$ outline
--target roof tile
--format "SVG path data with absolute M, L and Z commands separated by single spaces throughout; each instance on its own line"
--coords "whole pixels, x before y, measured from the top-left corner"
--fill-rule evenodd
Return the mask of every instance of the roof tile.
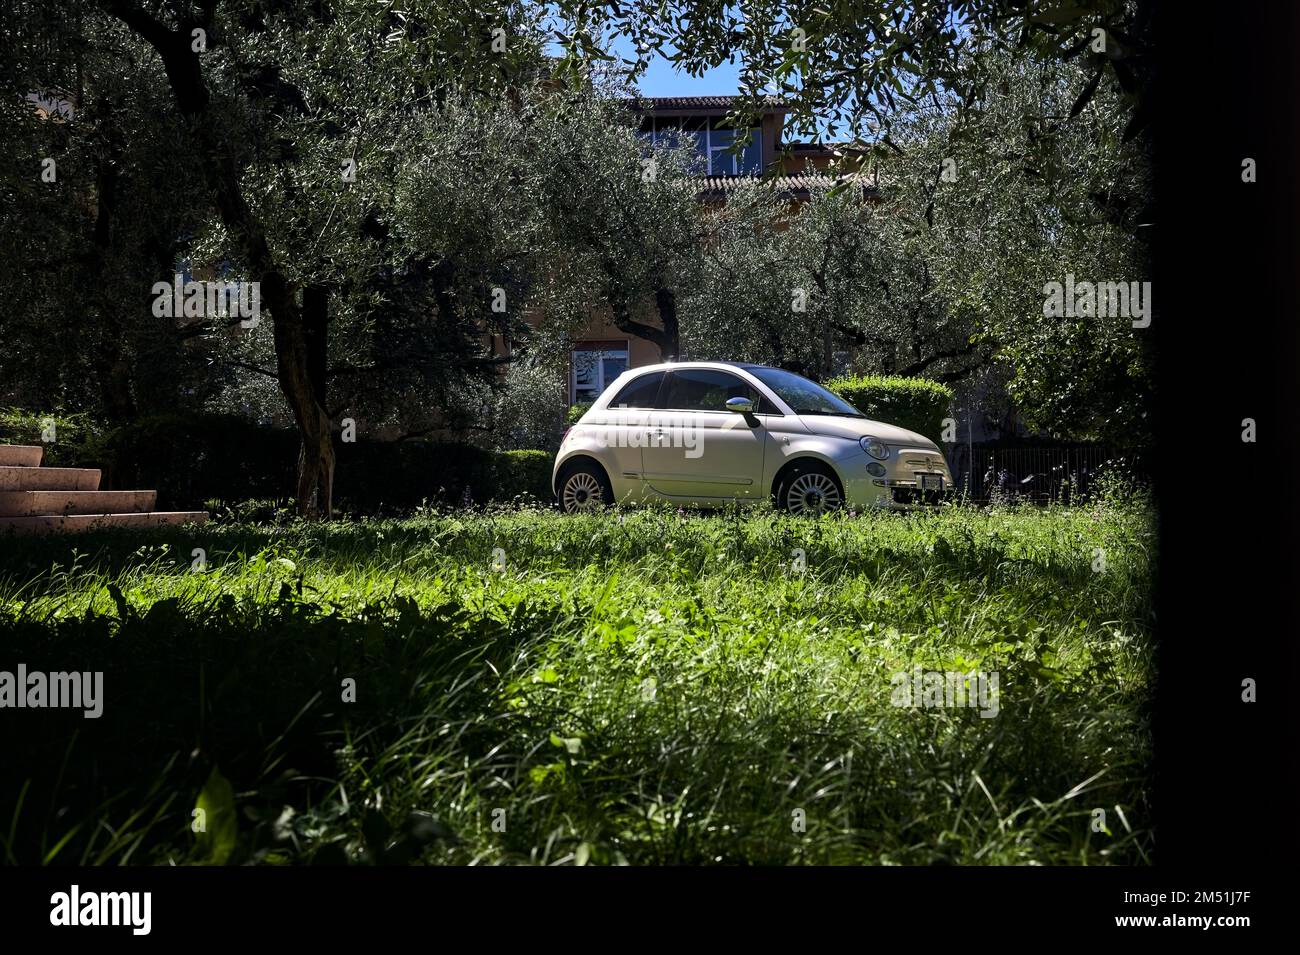
M 748 98 L 738 95 L 712 96 L 640 97 L 627 99 L 628 104 L 635 108 L 658 112 L 668 112 L 676 110 L 729 110 L 735 105 L 740 105 L 746 103 Z M 778 96 L 765 96 L 762 101 L 764 106 L 770 108 L 780 108 L 785 106 L 785 102 Z
M 764 178 L 756 176 L 708 176 L 698 177 L 700 196 L 724 196 L 739 189 L 756 186 L 765 186 L 780 192 L 810 193 L 816 191 L 828 190 L 836 185 L 845 184 L 862 188 L 865 193 L 875 195 L 879 190 L 871 177 L 859 174 L 838 177 L 814 173 L 781 175 Z

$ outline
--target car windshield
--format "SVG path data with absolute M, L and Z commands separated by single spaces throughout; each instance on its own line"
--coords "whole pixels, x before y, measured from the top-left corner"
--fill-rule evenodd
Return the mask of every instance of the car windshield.
M 746 369 L 774 392 L 797 414 L 814 415 L 831 415 L 862 418 L 866 417 L 854 407 L 821 386 L 801 376 L 784 370 L 764 367 L 753 367 Z

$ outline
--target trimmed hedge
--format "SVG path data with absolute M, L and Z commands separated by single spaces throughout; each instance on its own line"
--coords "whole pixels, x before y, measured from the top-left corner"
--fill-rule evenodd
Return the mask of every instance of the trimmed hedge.
M 950 388 L 933 380 L 896 376 L 845 376 L 825 382 L 825 387 L 847 401 L 870 418 L 911 430 L 930 438 L 937 443 L 941 442 L 944 419 L 949 416 L 950 406 L 954 396 Z
M 81 462 L 104 470 L 104 488 L 157 488 L 161 509 L 203 508 L 207 502 L 275 501 L 293 497 L 299 441 L 294 431 L 259 426 L 235 416 L 174 414 L 149 417 L 108 433 L 94 446 L 95 459 Z M 369 514 L 404 513 L 426 502 L 450 505 L 513 500 L 523 494 L 549 502 L 552 453 L 540 450 L 495 452 L 466 444 L 417 441 L 383 442 L 362 438 L 346 444 L 336 438 L 335 506 L 341 511 Z

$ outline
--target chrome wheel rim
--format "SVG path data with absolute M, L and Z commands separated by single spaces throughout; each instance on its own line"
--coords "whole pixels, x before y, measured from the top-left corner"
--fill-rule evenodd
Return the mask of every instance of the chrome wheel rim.
M 838 508 L 841 502 L 839 491 L 835 483 L 829 476 L 819 472 L 811 472 L 800 475 L 792 482 L 786 496 L 787 509 L 795 515 L 818 514 Z
M 564 509 L 568 512 L 597 510 L 603 506 L 603 490 L 600 483 L 593 475 L 584 471 L 572 475 L 564 484 L 563 499 Z

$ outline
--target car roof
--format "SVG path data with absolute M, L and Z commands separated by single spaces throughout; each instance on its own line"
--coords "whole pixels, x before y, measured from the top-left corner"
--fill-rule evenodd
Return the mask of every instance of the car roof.
M 668 362 L 639 366 L 628 368 L 626 374 L 640 374 L 645 372 L 664 371 L 676 368 L 701 367 L 712 367 L 717 366 L 739 368 L 748 370 L 757 369 L 768 369 L 772 367 L 760 364 L 736 361 L 714 360 L 697 360 L 691 361 Z

